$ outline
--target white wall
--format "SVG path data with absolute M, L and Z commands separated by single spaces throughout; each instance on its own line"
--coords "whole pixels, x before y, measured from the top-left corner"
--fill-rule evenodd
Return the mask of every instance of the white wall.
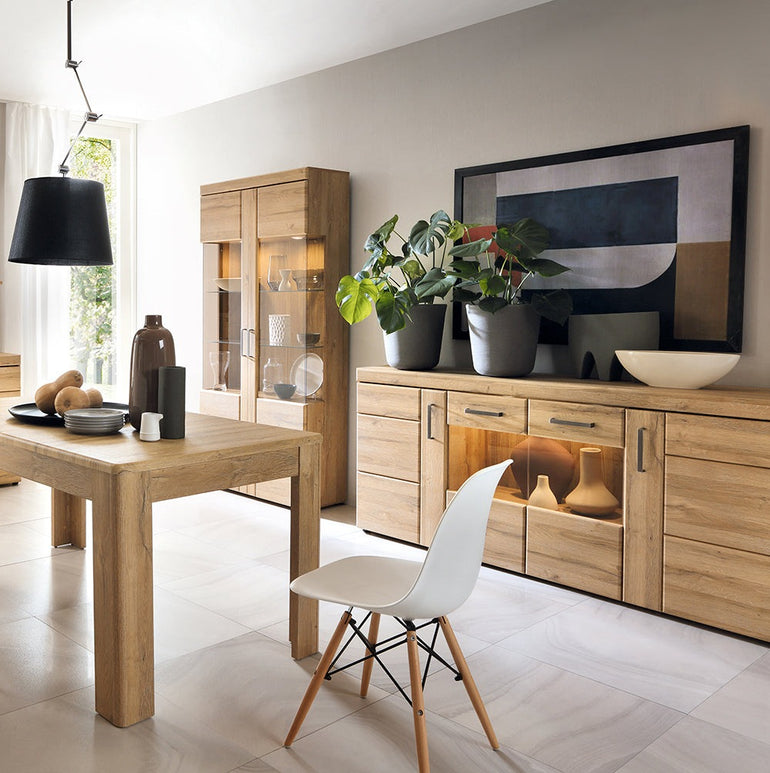
M 452 212 L 454 168 L 739 125 L 752 125 L 744 341 L 744 355 L 728 383 L 770 386 L 770 306 L 763 298 L 770 289 L 770 233 L 765 215 L 770 169 L 765 140 L 770 120 L 770 55 L 766 39 L 770 24 L 770 1 L 754 0 L 557 0 L 542 6 L 142 126 L 139 133 L 139 314 L 161 313 L 175 337 L 179 363 L 189 367 L 188 390 L 194 396 L 200 383 L 201 317 L 200 287 L 201 251 L 198 241 L 198 194 L 200 184 L 308 165 L 350 170 L 352 182 L 352 267 L 359 266 L 365 236 L 396 212 L 408 224 L 442 207 Z M 377 322 L 369 320 L 351 331 L 351 373 L 359 366 L 385 363 Z M 467 343 L 450 341 L 448 322 L 442 365 L 469 364 Z M 351 421 L 351 470 L 356 455 Z M 548 367 L 548 351 L 536 367 Z

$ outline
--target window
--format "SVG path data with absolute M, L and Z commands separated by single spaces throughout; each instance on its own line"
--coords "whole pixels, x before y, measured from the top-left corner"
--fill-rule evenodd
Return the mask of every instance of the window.
M 127 390 L 131 338 L 135 329 L 135 131 L 134 125 L 99 122 L 87 126 L 75 144 L 68 162 L 71 168 L 71 176 L 98 180 L 104 184 L 114 262 L 114 266 L 74 267 L 70 268 L 70 356 L 74 366 L 83 373 L 86 383 L 97 385 L 108 395 L 119 385 Z M 72 133 L 79 128 L 80 118 Z

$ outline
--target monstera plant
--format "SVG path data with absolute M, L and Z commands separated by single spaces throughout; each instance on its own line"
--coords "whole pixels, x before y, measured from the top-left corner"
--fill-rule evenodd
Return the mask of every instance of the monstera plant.
M 405 327 L 414 306 L 429 305 L 446 296 L 459 279 L 455 273 L 449 274 L 445 266 L 450 260 L 481 255 L 492 243 L 487 239 L 459 243 L 460 239 L 467 235 L 467 226 L 453 219 L 442 209 L 432 214 L 429 220 L 418 220 L 405 237 L 395 229 L 400 218 L 396 214 L 366 238 L 364 249 L 369 256 L 357 274 L 344 276 L 340 281 L 336 295 L 336 301 L 342 317 L 351 325 L 368 317 L 374 307 L 381 328 L 386 333 L 392 333 Z

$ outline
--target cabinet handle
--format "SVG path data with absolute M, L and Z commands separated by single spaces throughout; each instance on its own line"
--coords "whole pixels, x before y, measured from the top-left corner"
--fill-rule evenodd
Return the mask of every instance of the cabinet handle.
M 643 473 L 645 472 L 644 465 L 644 428 L 639 428 L 637 431 L 637 471 Z
M 595 422 L 583 422 L 568 420 L 560 419 L 556 417 L 552 417 L 548 420 L 550 424 L 586 428 L 592 428 L 596 427 Z
M 429 403 L 427 406 L 427 439 L 430 440 L 434 439 L 432 432 L 432 411 L 434 404 Z
M 466 407 L 464 410 L 464 413 L 474 415 L 496 417 L 503 417 L 504 413 L 501 411 L 490 411 L 478 409 L 470 408 Z
M 240 356 L 248 356 L 248 343 L 246 337 L 248 333 L 247 329 L 243 328 L 240 332 Z

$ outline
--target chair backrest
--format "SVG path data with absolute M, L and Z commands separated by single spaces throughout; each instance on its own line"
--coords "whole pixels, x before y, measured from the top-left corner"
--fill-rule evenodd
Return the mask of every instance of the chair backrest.
M 495 490 L 504 472 L 512 461 L 507 460 L 476 472 L 464 482 L 446 509 L 439 523 L 420 572 L 412 588 L 398 603 L 398 611 L 393 613 L 406 619 L 425 619 L 447 615 L 462 604 L 472 592 L 479 574 L 486 533 L 486 527 Z

